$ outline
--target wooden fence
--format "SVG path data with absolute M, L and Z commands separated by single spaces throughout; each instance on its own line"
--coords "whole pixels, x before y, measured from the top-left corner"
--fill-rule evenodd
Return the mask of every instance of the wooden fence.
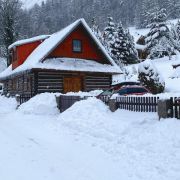
M 21 104 L 26 102 L 33 97 L 31 94 L 22 94 L 24 95 L 20 95 L 16 97 L 17 101 L 19 101 L 20 106 Z M 19 98 L 19 99 L 18 100 L 18 98 Z
M 157 112 L 157 106 L 159 97 L 117 97 L 116 100 L 117 105 L 119 109 L 123 109 L 132 111 L 141 112 Z
M 171 118 L 175 118 L 180 119 L 180 98 L 175 97 L 171 97 L 170 100 L 170 116 Z
M 142 112 L 157 112 L 158 110 L 158 103 L 159 97 L 127 97 L 121 96 L 123 97 L 117 97 L 115 100 L 115 104 L 117 108 L 131 111 Z M 62 96 L 56 97 L 57 105 L 61 112 L 63 112 L 72 106 L 74 103 L 88 98 L 88 96 L 86 97 L 74 96 L 70 96 L 60 95 Z M 180 119 L 180 98 L 175 97 L 171 97 L 170 100 L 169 106 L 167 110 L 169 115 L 169 117 L 174 118 Z M 28 94 L 26 95 L 22 95 L 18 96 L 19 100 L 19 104 L 21 104 L 29 100 L 32 96 L 33 95 Z M 105 103 L 105 104 L 110 106 L 110 98 L 106 96 L 101 97 L 97 98 L 101 100 Z
M 79 96 L 68 96 L 62 95 L 57 97 L 56 96 L 57 105 L 61 113 L 62 112 L 63 112 L 69 108 L 75 103 L 86 98 L 83 97 L 83 98 Z
M 109 103 L 110 97 L 108 96 L 98 96 L 100 97 L 96 97 L 105 103 L 107 106 Z

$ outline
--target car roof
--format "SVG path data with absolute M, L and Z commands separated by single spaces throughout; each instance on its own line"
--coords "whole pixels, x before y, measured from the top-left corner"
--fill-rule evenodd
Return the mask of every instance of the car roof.
M 126 86 L 122 86 L 122 88 L 142 88 L 147 89 L 143 86 L 135 85 L 124 85 Z
M 112 87 L 117 86 L 130 85 L 140 85 L 140 82 L 130 81 L 126 81 L 124 82 L 123 82 L 112 85 Z

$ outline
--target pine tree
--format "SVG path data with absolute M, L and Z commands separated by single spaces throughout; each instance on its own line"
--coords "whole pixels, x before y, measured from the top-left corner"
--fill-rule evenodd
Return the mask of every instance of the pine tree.
M 108 17 L 108 24 L 106 28 L 104 30 L 103 36 L 105 44 L 104 42 L 104 45 L 105 47 L 110 54 L 111 54 L 113 44 L 114 44 L 116 33 L 117 35 L 115 24 L 113 21 L 113 18 L 112 17 Z
M 156 12 L 159 7 L 157 0 L 141 0 L 143 1 L 139 1 L 136 7 L 136 27 L 139 28 L 144 28 L 148 27 L 148 26 L 151 22 L 151 16 Z
M 171 33 L 166 23 L 167 14 L 165 9 L 162 9 L 152 14 L 150 27 L 151 27 L 150 31 L 147 35 L 145 39 L 147 50 L 149 54 L 149 58 L 153 59 L 162 57 L 166 56 L 170 56 L 176 54 L 178 49 L 178 47 L 176 47 L 176 43 L 174 41 Z
M 18 25 L 20 24 L 19 19 L 20 21 L 19 15 L 21 11 L 21 4 L 19 0 L 1 0 L 0 3 L 0 24 L 1 22 L 0 28 L 1 34 L 1 38 L 3 41 L 5 48 L 5 57 L 8 58 L 8 49 L 9 45 L 10 45 L 17 39 L 19 35 L 18 34 Z M 9 65 L 11 62 L 8 61 L 7 65 Z
M 126 30 L 123 28 L 121 23 L 119 23 L 117 30 L 117 32 L 115 36 L 115 40 L 113 44 L 112 43 L 111 51 L 111 55 L 112 57 L 120 67 L 123 64 L 127 65 L 128 64 L 134 64 L 138 62 L 137 52 L 135 48 L 134 41 L 133 37 L 130 34 L 128 30 Z
M 174 40 L 178 40 L 179 39 L 177 31 L 177 25 L 176 27 L 177 23 L 176 25 L 171 23 L 171 33 Z
M 103 45 L 105 45 L 105 43 L 101 32 L 98 25 L 97 24 L 95 18 L 93 18 L 91 24 L 91 29 L 94 34 L 99 40 L 102 44 Z
M 130 34 L 129 30 L 127 28 L 126 32 L 127 40 L 127 47 L 129 52 L 129 56 L 128 59 L 127 64 L 134 64 L 139 62 L 138 55 L 137 51 L 135 47 L 134 37 Z
M 164 8 L 168 9 L 167 10 L 168 17 L 172 19 L 176 19 L 179 18 L 180 12 L 180 1 L 178 0 L 161 0 L 160 3 L 161 4 L 165 5 L 164 6 Z
M 138 70 L 138 76 L 139 80 L 142 84 L 145 87 L 150 90 L 151 93 L 155 94 L 162 93 L 164 91 L 165 87 L 165 83 L 163 79 L 157 70 L 153 65 L 150 60 L 147 60 L 145 61 L 139 65 Z

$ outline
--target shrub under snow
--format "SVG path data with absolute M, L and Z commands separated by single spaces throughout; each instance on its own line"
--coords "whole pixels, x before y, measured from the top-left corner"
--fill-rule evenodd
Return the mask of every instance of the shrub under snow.
M 147 60 L 145 61 L 139 65 L 138 69 L 138 73 L 139 73 L 138 77 L 140 81 L 143 85 L 144 86 L 151 91 L 151 93 L 155 94 L 162 93 L 164 91 L 165 87 L 165 83 L 163 79 L 159 73 L 155 66 L 153 66 L 152 62 L 149 60 Z

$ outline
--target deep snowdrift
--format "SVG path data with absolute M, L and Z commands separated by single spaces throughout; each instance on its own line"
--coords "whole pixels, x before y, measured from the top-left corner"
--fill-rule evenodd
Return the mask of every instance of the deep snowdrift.
M 23 113 L 26 114 L 45 115 L 55 115 L 59 113 L 59 109 L 58 111 L 55 97 L 55 94 L 51 93 L 44 93 L 39 95 L 38 95 L 32 98 L 28 101 L 20 106 L 18 111 Z
M 16 107 L 17 107 L 17 103 L 15 99 L 13 98 L 7 98 L 3 96 L 0 95 L 0 114 L 6 113 L 10 112 L 15 111 Z
M 14 99 L 0 97 L 0 110 L 6 109 L 6 111 L 0 113 L 0 142 L 1 146 L 0 153 L 0 179 L 7 180 L 30 180 L 34 179 L 43 180 L 57 180 L 61 179 L 66 180 L 76 179 L 81 180 L 97 180 L 101 179 L 106 180 L 117 180 L 121 179 L 130 180 L 157 180 L 161 179 L 166 180 L 180 180 L 180 135 L 179 131 L 180 127 L 180 122 L 174 119 L 170 119 L 159 121 L 155 113 L 136 113 L 127 111 L 119 110 L 113 113 L 99 100 L 92 98 L 76 103 L 69 109 L 62 114 L 58 113 L 52 108 L 55 104 L 54 94 L 49 94 L 45 93 L 36 97 L 23 105 L 16 111 L 16 103 Z M 47 101 L 42 102 L 43 98 Z

